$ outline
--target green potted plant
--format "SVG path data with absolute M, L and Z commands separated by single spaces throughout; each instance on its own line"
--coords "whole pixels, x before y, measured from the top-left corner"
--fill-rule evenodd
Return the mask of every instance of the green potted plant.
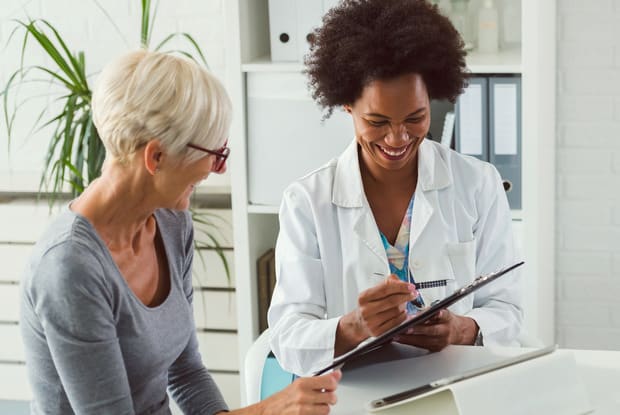
M 68 189 L 73 197 L 79 195 L 89 183 L 100 175 L 105 155 L 105 151 L 92 120 L 91 101 L 92 94 L 86 68 L 86 58 L 83 52 L 72 53 L 57 29 L 47 20 L 15 20 L 16 26 L 9 37 L 9 43 L 22 32 L 20 66 L 9 77 L 0 93 L 10 149 L 14 124 L 21 104 L 32 97 L 21 97 L 19 87 L 27 83 L 38 82 L 50 83 L 60 91 L 56 99 L 46 106 L 34 120 L 32 132 L 51 127 L 52 133 L 48 144 L 39 187 L 39 194 L 46 192 L 49 196 L 50 204 L 54 203 L 61 194 Z M 197 249 L 213 249 L 222 261 L 227 277 L 230 283 L 229 265 L 217 235 L 216 218 L 192 210 L 192 216 L 195 222 L 201 225 L 196 235 L 195 245 Z M 167 35 L 153 50 L 161 50 L 175 38 L 183 39 L 192 52 L 176 49 L 168 52 L 180 53 L 206 66 L 207 62 L 198 44 L 190 34 L 182 32 Z M 150 0 L 141 0 L 141 18 L 140 33 L 141 47 L 149 48 L 156 12 Z M 47 66 L 41 65 L 26 66 L 24 62 L 33 41 L 35 46 L 41 48 L 51 63 Z M 52 115 L 47 115 L 53 108 L 61 108 Z M 110 20 L 109 14 L 95 2 Z

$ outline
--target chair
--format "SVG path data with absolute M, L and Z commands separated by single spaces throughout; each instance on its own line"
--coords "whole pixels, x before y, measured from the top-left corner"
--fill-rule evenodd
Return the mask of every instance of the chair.
M 0 414 L 21 415 L 30 415 L 30 402 L 26 401 L 14 401 L 0 400 Z
M 295 379 L 295 375 L 285 371 L 281 368 L 275 357 L 271 351 L 269 344 L 269 334 L 267 329 L 260 335 L 249 349 L 245 359 L 245 376 L 246 402 L 248 405 L 258 402 L 283 389 Z

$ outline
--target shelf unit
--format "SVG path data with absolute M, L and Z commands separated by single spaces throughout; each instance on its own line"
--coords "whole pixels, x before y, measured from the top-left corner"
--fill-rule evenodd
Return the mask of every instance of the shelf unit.
M 502 50 L 496 54 L 484 54 L 473 51 L 468 54 L 467 59 L 468 67 L 472 73 L 484 74 L 488 73 L 501 74 L 513 74 L 522 72 L 521 57 L 521 48 L 516 47 L 511 49 Z M 259 57 L 241 65 L 242 72 L 300 72 L 304 69 L 304 65 L 299 62 L 272 62 L 270 55 L 263 55 Z
M 522 78 L 522 132 L 523 180 L 522 210 L 513 212 L 515 233 L 527 264 L 525 289 L 526 297 L 526 326 L 531 334 L 548 343 L 554 342 L 554 271 L 555 125 L 555 32 L 556 9 L 555 1 L 522 0 L 522 47 L 503 51 L 495 55 L 485 55 L 473 52 L 468 55 L 468 66 L 473 74 L 520 74 Z M 248 137 L 246 79 L 249 73 L 269 72 L 274 73 L 300 73 L 303 65 L 295 62 L 273 63 L 269 59 L 268 0 L 236 0 L 225 3 L 227 23 L 230 32 L 227 48 L 231 51 L 227 64 L 234 78 L 230 89 L 235 115 L 231 133 L 231 178 L 237 286 L 238 318 L 239 357 L 242 363 L 247 351 L 258 335 L 256 260 L 265 250 L 274 246 L 278 231 L 277 206 L 250 204 L 248 194 Z M 241 384 L 243 397 L 244 369 L 241 364 Z

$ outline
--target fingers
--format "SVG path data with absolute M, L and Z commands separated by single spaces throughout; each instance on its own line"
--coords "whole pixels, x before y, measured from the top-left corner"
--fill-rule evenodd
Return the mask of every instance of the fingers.
M 308 405 L 334 405 L 337 401 L 336 391 L 338 383 L 342 376 L 341 371 L 338 370 L 321 376 L 296 379 L 293 385 L 297 388 L 297 394 L 298 396 L 297 403 Z
M 453 338 L 453 331 L 457 329 L 454 323 L 454 315 L 445 309 L 440 311 L 437 315 L 423 324 L 417 325 L 411 328 L 404 334 L 400 335 L 397 341 L 401 343 L 407 344 L 433 351 L 437 351 L 441 350 L 451 343 Z
M 340 380 L 342 376 L 341 370 L 337 370 L 324 375 L 306 378 L 298 378 L 304 381 L 304 386 L 309 389 L 317 391 L 335 391 Z
M 414 299 L 419 295 L 413 284 L 403 282 L 399 280 L 394 275 L 395 281 L 389 279 L 385 282 L 362 292 L 358 298 L 358 304 L 361 309 L 364 309 L 366 315 L 373 315 L 398 306 Z
M 358 308 L 359 320 L 359 324 L 364 327 L 366 332 L 373 336 L 380 334 L 387 329 L 396 325 L 402 322 L 407 318 L 406 309 L 406 300 L 399 304 L 382 304 L 381 307 L 373 306 L 362 306 Z
M 453 316 L 453 315 L 450 311 L 446 309 L 442 309 L 434 316 L 427 321 L 427 324 L 439 324 L 443 322 L 448 322 Z
M 362 292 L 358 298 L 358 315 L 360 326 L 370 335 L 376 336 L 401 323 L 407 318 L 406 307 L 407 302 L 416 298 L 418 294 L 413 284 L 407 283 L 398 279 L 397 275 L 390 275 L 386 280 L 376 286 Z
M 412 294 L 414 296 L 410 299 L 417 297 L 417 291 L 414 285 L 400 280 L 394 275 L 390 275 L 385 281 L 362 292 L 359 296 L 358 301 L 360 304 L 364 304 L 376 302 L 382 302 L 383 300 L 395 295 L 410 298 Z
M 407 318 L 406 308 L 404 304 L 401 306 L 388 310 L 377 315 L 375 319 L 368 321 L 368 327 L 371 332 L 373 336 L 377 336 L 394 327 L 404 322 Z
M 321 376 L 304 378 L 298 378 L 290 385 L 283 390 L 271 396 L 261 403 L 264 409 L 262 413 L 269 415 L 298 415 L 302 414 L 313 415 L 327 415 L 330 411 L 331 406 L 337 403 L 337 399 L 335 391 L 342 375 L 340 371 L 338 370 Z
M 428 350 L 432 352 L 436 352 L 441 350 L 450 344 L 449 343 L 446 337 L 438 337 L 421 335 L 413 334 L 402 334 L 404 335 L 399 335 L 396 341 L 400 343 L 409 345 L 421 348 Z

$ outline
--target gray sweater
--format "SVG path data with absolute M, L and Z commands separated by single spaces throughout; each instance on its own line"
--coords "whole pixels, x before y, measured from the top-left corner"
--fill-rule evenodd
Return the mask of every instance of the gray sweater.
M 171 286 L 168 296 L 161 305 L 154 307 L 145 306 L 129 288 L 104 243 L 87 220 L 67 208 L 58 217 L 35 246 L 24 276 L 21 303 L 21 323 L 28 373 L 34 396 L 32 414 L 169 414 L 167 389 L 185 414 L 211 414 L 227 409 L 220 392 L 204 366 L 199 353 L 192 310 L 192 290 L 193 229 L 189 213 L 161 209 L 154 213 L 169 263 Z

